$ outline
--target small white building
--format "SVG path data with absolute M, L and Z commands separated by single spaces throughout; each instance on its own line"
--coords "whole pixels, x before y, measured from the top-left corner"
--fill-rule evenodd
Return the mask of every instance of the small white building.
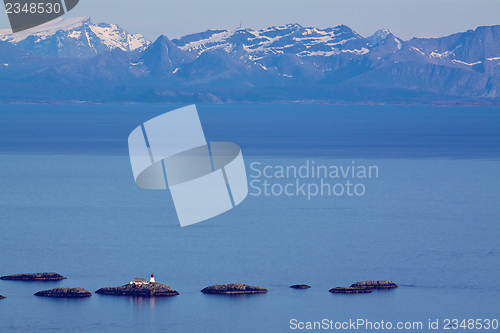
M 128 284 L 135 284 L 137 286 L 150 284 L 148 283 L 154 283 L 155 281 L 154 274 L 151 274 L 151 277 L 149 281 L 148 280 L 147 282 L 145 278 L 133 278 L 135 279 Z
M 133 278 L 135 279 L 128 284 L 135 284 L 137 286 L 148 284 L 150 283 L 144 279 L 146 278 Z

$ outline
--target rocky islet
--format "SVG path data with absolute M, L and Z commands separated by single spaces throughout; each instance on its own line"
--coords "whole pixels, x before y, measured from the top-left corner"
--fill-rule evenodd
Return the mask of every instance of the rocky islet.
M 312 288 L 308 285 L 304 284 L 298 284 L 294 285 L 291 285 L 290 288 L 297 289 L 307 289 Z
M 45 272 L 43 273 L 27 273 L 4 276 L 0 277 L 1 280 L 7 280 L 30 281 L 54 281 L 63 280 L 67 278 L 57 273 L 51 272 L 49 273 Z
M 40 291 L 34 294 L 36 296 L 52 297 L 71 298 L 88 297 L 93 296 L 91 292 L 83 288 L 78 287 L 76 288 L 55 288 L 53 289 Z
M 215 285 L 209 286 L 201 290 L 202 293 L 211 294 L 249 294 L 262 293 L 266 293 L 269 291 L 266 289 L 261 287 L 253 286 L 248 285 L 239 283 L 233 283 L 229 284 L 225 284 Z
M 351 285 L 351 287 L 356 288 L 378 289 L 385 289 L 394 288 L 398 287 L 398 285 L 391 281 L 385 280 L 373 281 L 375 280 L 369 280 L 365 281 L 357 282 Z
M 175 290 L 167 285 L 155 282 L 151 282 L 147 284 L 137 285 L 133 283 L 117 287 L 105 287 L 98 290 L 94 293 L 108 295 L 131 296 L 153 297 L 154 296 L 174 296 L 180 294 Z
M 329 292 L 334 293 L 342 293 L 346 294 L 355 293 L 371 293 L 374 291 L 371 289 L 360 288 L 352 287 L 337 287 L 330 289 Z
M 391 281 L 385 280 L 381 280 L 377 281 L 373 280 L 368 280 L 366 281 L 362 281 L 354 283 L 349 287 L 336 287 L 329 290 L 332 293 L 342 293 L 346 294 L 357 293 L 370 293 L 377 289 L 386 289 L 395 288 L 399 286 Z

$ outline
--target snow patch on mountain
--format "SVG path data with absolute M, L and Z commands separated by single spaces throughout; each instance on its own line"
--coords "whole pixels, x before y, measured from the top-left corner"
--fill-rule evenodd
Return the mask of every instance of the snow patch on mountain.
M 73 38 L 74 38 L 78 39 L 81 35 L 81 31 L 72 31 L 69 35 L 68 33 L 68 37 Z
M 451 51 L 445 51 L 447 52 L 439 53 L 435 52 L 431 52 L 430 57 L 436 57 L 440 58 L 443 57 L 447 57 L 452 54 L 454 53 Z
M 210 50 L 220 48 L 222 48 L 228 44 L 223 42 L 235 32 L 226 30 L 221 32 L 213 34 L 207 38 L 202 39 L 193 41 L 186 44 L 180 47 L 181 50 L 186 51 L 192 51 L 196 52 L 200 54 L 207 50 Z M 177 40 L 173 40 L 174 44 L 178 44 L 174 42 Z
M 472 63 L 469 63 L 454 59 L 452 61 L 453 63 L 457 63 L 469 66 L 478 65 L 476 64 L 480 64 L 483 62 L 481 61 L 476 62 Z
M 413 46 L 410 46 L 410 49 L 419 53 L 422 55 L 425 55 L 425 53 L 421 50 Z
M 399 38 L 395 37 L 395 40 L 397 44 L 397 49 L 398 51 L 402 49 L 403 47 L 402 42 Z
M 90 29 L 96 34 L 107 47 L 111 50 L 115 48 L 118 48 L 124 51 L 132 51 L 138 49 L 145 49 L 150 43 L 140 34 L 130 34 L 125 31 L 115 24 L 108 25 L 102 23 L 98 25 L 89 25 Z
M 354 53 L 352 54 L 360 55 L 368 53 L 370 51 L 366 48 L 361 48 L 363 49 L 346 50 L 342 50 L 343 53 Z

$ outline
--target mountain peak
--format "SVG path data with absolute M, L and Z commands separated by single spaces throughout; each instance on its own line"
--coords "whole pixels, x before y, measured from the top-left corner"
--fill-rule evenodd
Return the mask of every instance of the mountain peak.
M 145 49 L 141 58 L 151 75 L 161 77 L 170 75 L 178 66 L 191 61 L 196 57 L 194 54 L 182 50 L 168 39 L 168 37 L 164 35 L 160 35 L 149 47 Z
M 369 44 L 375 45 L 384 40 L 392 33 L 387 29 L 383 28 L 378 30 L 372 35 L 365 38 L 371 43 Z
M 285 26 L 286 28 L 295 29 L 299 29 L 303 27 L 300 24 L 296 23 L 289 23 L 291 24 L 286 24 Z
M 292 30 L 294 31 L 297 30 L 298 30 L 303 27 L 300 24 L 296 23 L 289 23 L 289 24 L 278 26 L 272 26 L 258 31 L 264 32 L 271 31 Z M 249 31 L 254 31 L 251 29 L 249 29 Z
M 81 22 L 84 24 L 92 24 L 91 19 L 91 17 L 89 16 L 86 17 L 85 16 Z
M 139 34 L 130 34 L 115 24 L 110 24 L 102 23 L 93 25 L 90 16 L 73 18 L 69 17 L 58 18 L 39 26 L 14 34 L 8 34 L 0 35 L 0 40 L 9 42 L 30 51 L 44 55 L 60 57 L 92 57 L 104 51 L 112 50 L 118 48 L 124 51 L 143 50 L 151 43 Z
M 157 38 L 153 44 L 167 43 L 170 42 L 170 41 L 168 37 L 162 34 L 163 35 L 161 35 Z

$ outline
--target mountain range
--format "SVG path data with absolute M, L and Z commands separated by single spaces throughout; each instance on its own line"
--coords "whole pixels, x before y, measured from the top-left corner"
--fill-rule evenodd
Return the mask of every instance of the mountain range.
M 209 30 L 171 40 L 162 35 L 152 43 L 139 34 L 130 34 L 115 24 L 93 24 L 88 17 L 57 19 L 39 27 L 13 34 L 0 30 L 0 100 L 6 102 L 143 102 L 166 103 L 170 102 L 247 103 L 323 103 L 464 104 L 497 105 L 500 101 L 500 26 L 486 26 L 440 38 L 414 38 L 404 42 L 385 28 L 366 38 L 344 25 L 323 29 L 292 24 L 257 30 L 239 28 L 232 30 Z

